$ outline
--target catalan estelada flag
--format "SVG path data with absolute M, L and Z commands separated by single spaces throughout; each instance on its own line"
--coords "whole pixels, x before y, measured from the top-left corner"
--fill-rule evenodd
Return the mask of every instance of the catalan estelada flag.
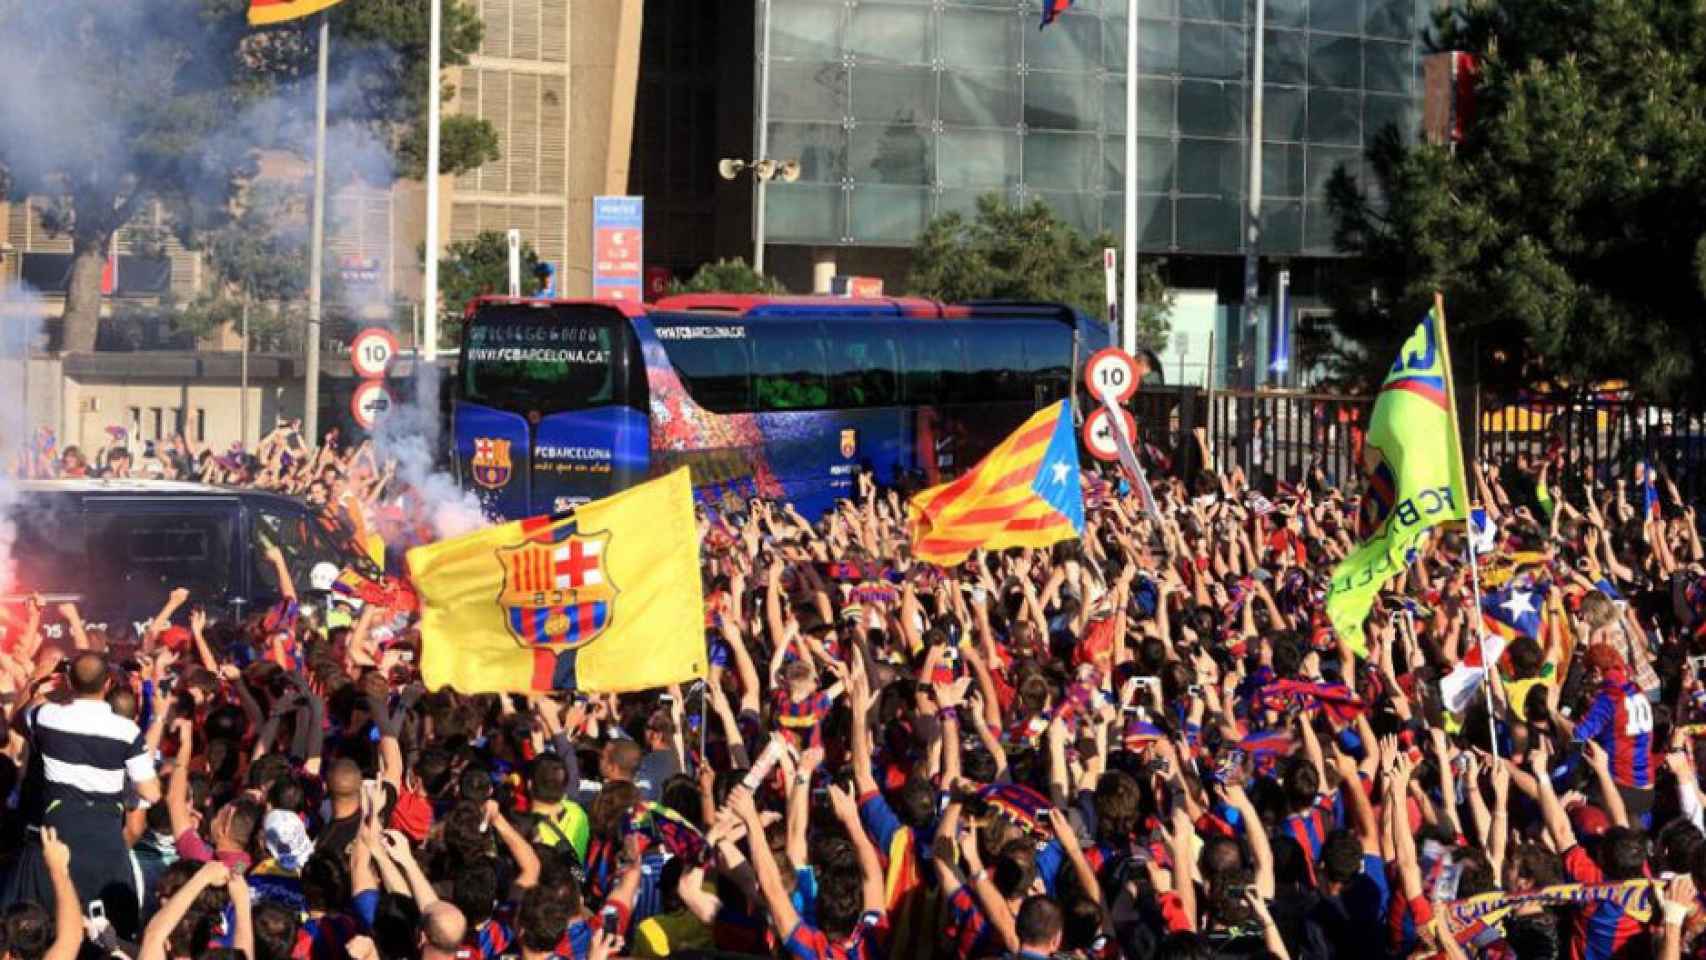
M 654 688 L 704 677 L 707 663 L 697 541 L 688 471 L 684 468 L 605 499 L 580 506 L 570 515 L 522 520 L 409 550 L 406 558 L 421 602 L 421 676 L 430 689 L 450 687 L 464 693 L 569 690 L 620 692 Z
M 1466 520 L 1469 506 L 1454 404 L 1443 304 L 1437 295 L 1435 305 L 1406 340 L 1376 399 L 1361 457 L 1365 480 L 1358 532 L 1364 541 L 1335 568 L 1325 607 L 1339 640 L 1362 657 L 1369 656 L 1362 626 L 1382 585 L 1405 569 L 1409 554 L 1428 530 L 1441 523 Z
M 321 12 L 342 1 L 340 0 L 249 0 L 248 21 L 252 27 L 279 23 L 304 17 Z
M 1082 493 L 1070 401 L 1065 399 L 1033 415 L 966 474 L 950 483 L 926 489 L 909 502 L 909 523 L 914 553 L 919 559 L 944 566 L 959 563 L 978 548 L 1043 547 L 1081 535 L 1084 525 Z
M 1074 0 L 1042 0 L 1042 16 L 1040 28 L 1045 28 L 1072 6 Z

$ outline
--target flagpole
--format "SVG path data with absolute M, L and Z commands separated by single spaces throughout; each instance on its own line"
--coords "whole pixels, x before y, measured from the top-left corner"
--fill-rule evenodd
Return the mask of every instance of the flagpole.
M 320 342 L 321 338 L 326 149 L 327 81 L 329 58 L 329 16 L 322 11 L 319 15 L 318 59 L 315 114 L 314 167 L 310 246 L 309 310 L 306 343 L 304 405 L 305 441 L 311 445 L 319 443 Z
M 1471 573 L 1473 609 L 1470 621 L 1476 635 L 1484 672 L 1483 687 L 1488 714 L 1489 748 L 1494 758 L 1498 759 L 1498 750 L 1492 685 L 1498 681 L 1497 664 L 1489 660 L 1485 643 L 1486 635 L 1482 618 L 1482 601 L 1478 571 L 1478 558 L 1471 528 L 1473 515 L 1468 501 L 1464 504 L 1467 559 Z M 1449 414 L 1452 419 L 1452 433 L 1457 455 L 1454 467 L 1456 485 L 1467 501 L 1469 496 L 1462 445 L 1461 426 L 1457 421 L 1457 408 L 1443 295 L 1436 290 L 1434 300 L 1438 328 L 1437 335 L 1444 375 Z

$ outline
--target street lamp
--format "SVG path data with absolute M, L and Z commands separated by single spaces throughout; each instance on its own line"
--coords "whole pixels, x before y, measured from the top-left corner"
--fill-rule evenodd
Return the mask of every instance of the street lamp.
M 761 274 L 764 270 L 765 225 L 766 211 L 766 185 L 774 178 L 786 183 L 796 182 L 801 177 L 801 166 L 798 160 L 779 161 L 768 158 L 762 158 L 754 162 L 736 158 L 723 158 L 718 164 L 718 172 L 724 180 L 732 181 L 749 170 L 755 178 L 757 191 L 755 207 L 755 246 L 753 260 L 754 270 Z

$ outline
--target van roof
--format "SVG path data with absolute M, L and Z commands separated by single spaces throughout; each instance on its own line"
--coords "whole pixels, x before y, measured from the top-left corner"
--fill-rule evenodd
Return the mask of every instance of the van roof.
M 115 496 L 161 496 L 191 498 L 226 498 L 263 499 L 302 504 L 300 499 L 272 492 L 246 488 L 224 487 L 195 482 L 139 478 L 80 478 L 76 479 L 25 479 L 18 487 L 24 494 L 103 494 Z

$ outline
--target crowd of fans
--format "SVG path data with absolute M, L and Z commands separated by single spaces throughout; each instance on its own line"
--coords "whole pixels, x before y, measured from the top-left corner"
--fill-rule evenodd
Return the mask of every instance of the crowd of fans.
M 11 733 L 0 762 L 2 960 L 70 960 L 83 951 L 149 960 L 599 959 L 709 951 L 807 960 L 1278 957 L 1668 957 L 1702 953 L 1706 854 L 1695 745 L 1706 729 L 1697 632 L 1706 626 L 1706 572 L 1694 513 L 1662 471 L 1594 469 L 1560 458 L 1475 466 L 1473 482 L 1488 518 L 1473 579 L 1465 532 L 1441 532 L 1379 600 L 1361 660 L 1327 628 L 1322 603 L 1333 566 L 1356 544 L 1356 495 L 1314 469 L 1295 486 L 1212 462 L 1205 447 L 1189 477 L 1156 479 L 1152 515 L 1123 483 L 1086 476 L 1086 534 L 1050 549 L 981 553 L 947 571 L 909 560 L 903 498 L 862 478 L 857 496 L 820 519 L 765 501 L 701 511 L 709 677 L 694 686 L 639 694 L 468 695 L 423 689 L 414 668 L 419 641 L 408 611 L 368 601 L 348 626 L 328 626 L 330 609 L 356 601 L 287 582 L 285 603 L 236 623 L 211 617 L 183 590 L 170 596 L 137 648 L 88 629 L 62 648 L 40 637 L 41 604 L 14 610 L 0 656 L 0 695 Z M 354 511 L 371 507 L 386 474 L 367 451 L 310 450 L 281 429 L 248 457 L 161 450 L 162 472 L 279 488 Z M 1441 689 L 1496 621 L 1507 634 L 1495 680 L 1449 710 Z M 1513 896 L 1506 912 L 1471 925 L 1451 907 L 1490 892 Z M 1588 893 L 1564 905 L 1522 896 L 1574 881 Z M 81 475 L 90 465 L 67 449 L 46 472 Z M 129 455 L 111 454 L 96 471 L 141 472 Z M 1477 588 L 1510 614 L 1484 617 Z

